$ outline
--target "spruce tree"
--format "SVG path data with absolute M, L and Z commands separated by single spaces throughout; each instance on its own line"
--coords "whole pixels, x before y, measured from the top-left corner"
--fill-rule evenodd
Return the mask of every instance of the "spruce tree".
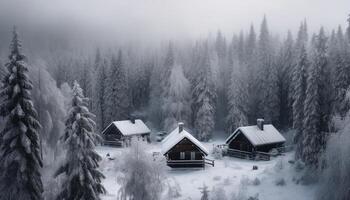
M 109 122 L 108 123 L 106 119 L 107 117 L 107 104 L 106 100 L 107 80 L 107 73 L 106 75 L 107 67 L 107 62 L 105 59 L 101 65 L 100 64 L 96 75 L 96 83 L 94 89 L 95 94 L 94 95 L 94 104 L 95 112 L 97 116 L 97 128 L 100 132 L 101 131 L 106 127 Z
M 304 24 L 302 24 L 299 29 L 298 36 L 295 47 L 296 61 L 292 74 L 292 98 L 293 104 L 292 102 L 293 118 L 293 127 L 296 131 L 294 138 L 294 142 L 296 146 L 296 152 L 295 154 L 297 160 L 301 157 L 303 145 L 303 133 L 304 107 L 304 103 L 306 94 L 307 80 L 307 76 L 309 65 L 308 57 L 306 47 L 306 28 Z
M 0 108 L 1 114 L 5 119 L 5 128 L 1 131 L 0 152 L 0 191 L 0 200 L 8 200 L 12 199 L 21 200 L 38 200 L 42 199 L 43 186 L 41 179 L 40 169 L 42 166 L 42 161 L 40 155 L 40 143 L 38 130 L 41 128 L 38 118 L 37 112 L 34 107 L 31 96 L 31 91 L 33 87 L 32 83 L 28 75 L 28 69 L 25 56 L 21 53 L 21 43 L 14 27 L 12 42 L 11 41 L 9 60 L 6 66 L 7 72 L 3 80 L 3 84 L 1 92 L 1 98 L 2 102 Z
M 258 50 L 258 79 L 257 77 L 258 83 L 256 84 L 261 86 L 259 91 L 260 95 L 260 110 L 263 116 L 267 122 L 274 123 L 278 122 L 279 112 L 279 102 L 277 94 L 277 73 L 276 66 L 273 62 L 273 46 L 272 46 L 268 28 L 267 22 L 265 15 L 262 23 L 261 27 L 259 39 Z
M 176 65 L 172 70 L 170 78 L 170 86 L 168 94 L 169 96 L 165 97 L 163 106 L 162 107 L 164 115 L 164 130 L 170 131 L 175 128 L 178 122 L 184 122 L 188 124 L 191 112 L 190 105 L 190 86 L 189 82 L 184 75 L 183 69 L 181 65 Z
M 330 54 L 332 62 L 334 65 L 334 70 L 335 78 L 334 76 L 335 98 L 335 109 L 336 113 L 340 115 L 340 117 L 344 118 L 346 114 L 350 107 L 349 103 L 346 96 L 346 92 L 349 86 L 349 82 L 350 78 L 349 73 L 350 73 L 349 68 L 347 61 L 347 48 L 341 27 L 339 26 L 338 30 L 333 41 L 333 46 L 332 50 Z
M 307 80 L 307 85 L 304 109 L 303 138 L 303 150 L 301 154 L 302 160 L 310 167 L 318 167 L 319 165 L 318 161 L 322 151 L 325 147 L 328 125 L 330 117 L 329 108 L 329 97 L 327 86 L 328 83 L 327 78 L 327 56 L 326 52 L 327 46 L 326 47 L 327 39 L 322 27 L 319 33 L 313 40 L 311 64 Z
M 195 121 L 194 126 L 196 130 L 199 139 L 203 141 L 207 141 L 211 138 L 212 132 L 214 128 L 214 123 L 215 107 L 214 107 L 216 99 L 216 94 L 212 75 L 211 64 L 208 46 L 205 43 L 205 48 L 201 63 L 202 63 L 201 68 L 200 66 L 199 73 L 197 83 L 193 90 L 193 98 L 194 96 L 193 102 L 195 109 L 196 107 L 195 114 Z
M 95 133 L 95 123 L 91 118 L 95 116 L 91 113 L 90 113 L 87 107 L 88 103 L 88 98 L 85 98 L 79 84 L 75 80 L 72 91 L 73 95 L 72 102 L 65 125 L 66 125 L 65 132 L 61 139 L 67 147 L 66 160 L 63 165 L 61 165 L 54 175 L 56 177 L 62 174 L 66 175 L 61 187 L 61 192 L 57 195 L 57 200 L 67 199 L 68 200 L 74 199 L 89 200 L 100 200 L 99 195 L 106 192 L 100 181 L 104 176 L 98 169 L 98 163 L 101 159 L 101 158 L 94 149 L 100 139 L 101 139 L 99 135 Z
M 110 71 L 108 74 L 108 87 L 106 92 L 107 110 L 107 122 L 118 120 L 126 120 L 129 116 L 130 109 L 129 96 L 129 92 L 127 80 L 123 62 L 122 53 L 123 52 L 119 51 L 117 60 L 113 55 L 111 63 Z

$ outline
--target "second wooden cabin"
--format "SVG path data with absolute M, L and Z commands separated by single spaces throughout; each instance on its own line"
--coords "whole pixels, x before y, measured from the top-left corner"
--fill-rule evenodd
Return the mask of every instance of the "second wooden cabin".
M 117 146 L 118 147 L 127 146 L 130 142 L 131 137 L 136 137 L 149 141 L 150 132 L 151 132 L 149 128 L 145 125 L 143 121 L 139 119 L 131 119 L 129 120 L 115 121 L 113 122 L 102 131 L 103 143 L 105 145 Z
M 162 142 L 162 154 L 166 157 L 168 166 L 175 168 L 179 167 L 183 168 L 192 167 L 203 167 L 207 164 L 214 165 L 214 161 L 205 158 L 209 153 L 202 143 L 200 142 L 187 131 L 184 128 L 184 123 L 179 123 L 177 128 L 172 131 Z
M 252 159 L 256 159 L 256 155 L 260 156 L 260 159 L 269 160 L 270 156 L 269 152 L 274 149 L 278 149 L 282 148 L 286 140 L 280 132 L 271 124 L 264 124 L 264 119 L 257 119 L 257 124 L 252 126 L 245 126 L 237 128 L 226 140 L 226 144 L 228 147 L 228 154 L 237 157 L 248 157 Z

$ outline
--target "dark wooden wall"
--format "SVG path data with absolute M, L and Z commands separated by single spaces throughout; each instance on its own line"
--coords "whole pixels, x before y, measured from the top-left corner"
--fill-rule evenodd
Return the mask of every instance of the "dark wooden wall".
M 252 152 L 253 150 L 253 146 L 250 142 L 244 135 L 239 132 L 237 136 L 230 142 L 228 146 L 229 146 L 230 149 L 234 149 L 244 151 Z
M 191 158 L 191 152 L 195 152 L 195 160 L 202 160 L 205 155 L 204 154 L 204 153 L 199 150 L 198 147 L 189 140 L 186 138 L 185 138 L 182 140 L 169 151 L 167 155 L 169 160 L 180 160 L 180 152 L 185 152 L 185 159 L 183 160 L 190 160 Z

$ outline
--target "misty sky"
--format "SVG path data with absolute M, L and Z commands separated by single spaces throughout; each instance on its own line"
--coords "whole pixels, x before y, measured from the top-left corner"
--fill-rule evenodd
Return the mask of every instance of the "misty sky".
M 323 24 L 328 31 L 340 25 L 345 26 L 347 16 L 350 12 L 350 0 L 11 0 L 0 0 L 0 20 L 9 22 L 9 16 L 15 16 L 27 25 L 59 24 L 68 27 L 87 31 L 97 36 L 115 35 L 127 39 L 135 39 L 146 38 L 161 39 L 206 36 L 209 32 L 214 33 L 220 28 L 226 35 L 231 36 L 233 32 L 239 32 L 242 28 L 245 32 L 253 21 L 257 29 L 264 14 L 266 14 L 271 32 L 284 33 L 289 29 L 296 31 L 304 17 L 308 22 L 309 30 L 316 31 Z

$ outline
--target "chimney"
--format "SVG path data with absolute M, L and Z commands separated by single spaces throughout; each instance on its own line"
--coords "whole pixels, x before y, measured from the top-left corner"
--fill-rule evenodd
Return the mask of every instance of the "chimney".
M 264 119 L 260 119 L 262 118 L 258 119 L 257 120 L 257 125 L 260 130 L 264 130 Z
M 184 123 L 183 122 L 179 122 L 178 124 L 179 132 L 180 134 L 182 132 L 184 127 Z
M 135 118 L 133 117 L 131 117 L 130 120 L 132 124 L 135 124 Z

